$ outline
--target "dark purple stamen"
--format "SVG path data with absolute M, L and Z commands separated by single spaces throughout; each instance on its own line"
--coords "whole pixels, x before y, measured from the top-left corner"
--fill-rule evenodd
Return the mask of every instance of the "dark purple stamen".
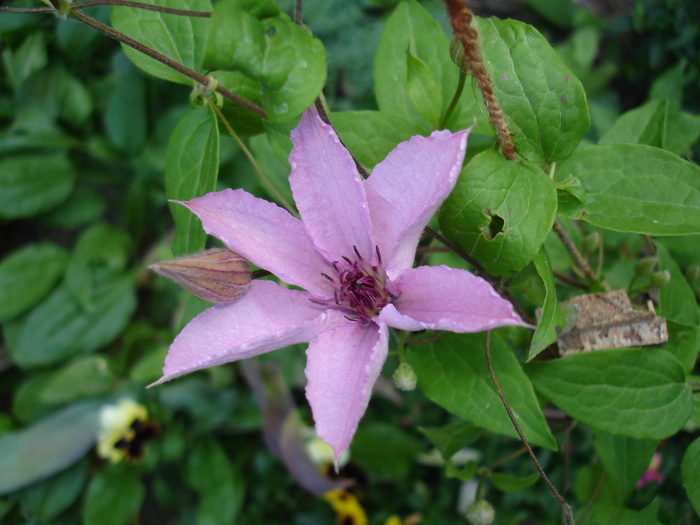
M 375 247 L 378 263 L 381 264 L 382 262 L 382 260 L 379 248 L 376 244 Z
M 363 260 L 362 257 L 359 252 L 356 246 L 353 246 L 353 249 L 358 258 L 359 261 L 361 261 Z
M 335 280 L 333 278 L 328 275 L 324 273 L 321 273 L 322 276 L 331 282 L 333 282 L 334 284 Z

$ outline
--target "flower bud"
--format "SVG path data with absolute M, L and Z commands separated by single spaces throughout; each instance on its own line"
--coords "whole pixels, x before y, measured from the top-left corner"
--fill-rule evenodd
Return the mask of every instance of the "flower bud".
M 700 278 L 700 265 L 695 265 L 688 267 L 688 268 L 685 273 L 686 278 L 690 281 Z
M 453 62 L 461 69 L 462 73 L 466 74 L 468 72 L 466 64 L 464 62 L 464 48 L 462 43 L 457 37 L 453 37 L 450 46 L 450 55 Z
M 224 303 L 232 301 L 243 294 L 247 289 L 251 280 L 251 272 L 248 262 L 241 256 L 224 248 L 217 248 L 167 261 L 155 263 L 148 267 L 155 272 L 174 281 L 204 300 L 216 303 Z
M 489 525 L 494 521 L 495 515 L 495 511 L 492 505 L 487 501 L 482 499 L 478 499 L 471 504 L 467 510 L 466 517 L 470 524 L 475 525 Z
M 665 286 L 670 283 L 671 277 L 670 273 L 668 270 L 655 272 L 651 276 L 651 286 L 661 288 Z
M 584 253 L 590 254 L 598 250 L 600 243 L 600 235 L 598 232 L 594 232 L 585 236 L 582 241 L 582 246 Z
M 636 275 L 641 276 L 646 276 L 651 275 L 657 263 L 657 258 L 653 256 L 643 258 L 638 261 L 635 266 L 635 271 Z
M 409 364 L 404 362 L 400 364 L 398 368 L 395 371 L 392 377 L 394 384 L 397 389 L 404 391 L 410 391 L 415 389 L 417 384 L 417 375 Z

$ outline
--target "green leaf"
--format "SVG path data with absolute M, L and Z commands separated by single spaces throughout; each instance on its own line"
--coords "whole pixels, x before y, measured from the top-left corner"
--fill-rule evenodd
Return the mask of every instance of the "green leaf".
M 467 421 L 460 421 L 438 428 L 419 428 L 440 452 L 442 456 L 445 460 L 449 460 L 457 452 L 462 448 L 468 446 L 473 442 L 483 433 L 483 429 Z
M 599 144 L 621 144 L 625 143 L 644 144 L 664 149 L 665 143 L 665 136 L 667 127 L 668 105 L 667 100 L 653 100 L 644 105 L 629 111 L 620 116 L 616 122 L 600 137 Z
M 489 373 L 485 357 L 485 334 L 459 334 L 447 333 L 432 343 L 412 345 L 408 348 L 408 360 L 418 376 L 419 386 L 427 397 L 450 412 L 487 430 L 516 438 L 517 434 L 498 395 Z M 498 335 L 494 333 L 491 342 L 492 361 L 496 376 L 525 436 L 530 443 L 556 450 L 556 442 L 548 428 L 531 385 L 514 356 Z
M 146 87 L 144 76 L 120 53 L 113 59 L 113 68 L 116 73 L 112 79 L 111 89 L 107 94 L 104 115 L 106 134 L 113 146 L 121 152 L 133 155 L 139 152 L 145 144 L 147 132 Z
M 59 287 L 28 314 L 2 326 L 9 353 L 14 362 L 22 368 L 31 368 L 50 365 L 63 360 L 74 354 L 92 352 L 114 340 L 126 326 L 136 306 L 133 278 L 129 276 L 115 276 L 99 272 L 94 279 L 93 308 L 89 311 L 82 308 L 65 284 Z
M 18 155 L 0 160 L 0 218 L 9 219 L 27 218 L 49 210 L 66 200 L 73 188 L 75 177 L 74 169 L 64 152 L 52 154 L 36 154 Z
M 21 498 L 21 504 L 23 515 L 31 520 L 35 520 L 42 523 L 51 522 L 74 503 L 78 499 L 87 480 L 88 461 L 85 459 L 50 478 L 32 486 L 25 490 Z
M 352 459 L 375 475 L 396 480 L 405 480 L 408 476 L 411 465 L 417 454 L 423 450 L 423 444 L 410 434 L 403 431 L 396 425 L 377 421 L 364 424 L 359 427 L 352 444 Z
M 630 495 L 641 477 L 649 466 L 658 444 L 658 440 L 637 439 L 622 435 L 613 434 L 600 430 L 595 430 L 595 436 L 594 447 L 606 470 L 610 474 L 620 490 L 621 495 L 623 499 Z
M 700 234 L 700 168 L 668 152 L 645 145 L 624 144 L 591 146 L 577 151 L 557 167 L 554 181 L 559 182 L 573 176 L 582 183 L 587 192 L 586 201 L 575 213 L 567 214 L 568 217 L 583 220 L 593 225 L 617 231 L 632 232 L 650 235 Z
M 262 117 L 234 103 L 228 99 L 223 99 L 223 105 L 220 109 L 226 120 L 236 133 L 242 136 L 250 136 L 262 133 L 265 129 Z M 219 85 L 257 105 L 262 105 L 260 82 L 252 79 L 238 71 L 217 71 L 211 74 L 217 79 Z M 219 122 L 220 132 L 227 134 L 225 127 Z
M 40 393 L 40 401 L 48 405 L 65 403 L 87 397 L 93 397 L 108 393 L 111 389 L 115 379 L 110 363 L 104 355 L 79 357 L 62 368 L 52 373 L 47 378 Z
M 585 93 L 580 82 L 538 31 L 531 26 L 514 20 L 483 19 L 477 17 L 479 32 L 483 44 L 482 51 L 485 66 L 494 84 L 495 97 L 508 120 L 508 124 L 517 153 L 528 160 L 547 164 L 564 159 L 575 150 L 588 129 L 590 120 Z
M 11 493 L 18 489 L 46 478 L 70 466 L 84 455 L 94 445 L 99 425 L 99 411 L 102 404 L 98 402 L 82 402 L 70 406 L 21 431 L 0 435 L 0 495 Z
M 67 265 L 68 257 L 66 250 L 59 246 L 51 243 L 28 244 L 5 257 L 0 263 L 0 297 L 4 298 L 0 304 L 0 322 L 4 322 L 28 310 L 49 293 L 63 273 Z
M 7 47 L 2 53 L 2 60 L 6 69 L 9 82 L 13 90 L 18 90 L 24 81 L 32 75 L 45 67 L 48 61 L 44 39 L 44 33 L 37 31 L 30 34 L 17 49 L 14 53 Z
M 700 438 L 696 438 L 686 450 L 684 456 L 681 466 L 683 485 L 690 501 L 698 515 L 700 515 Z
M 462 481 L 467 481 L 475 477 L 478 471 L 478 463 L 475 461 L 469 461 L 461 468 L 453 463 L 452 461 L 448 461 L 445 473 L 448 478 L 456 478 Z
M 113 27 L 119 31 L 186 67 L 203 74 L 207 71 L 201 65 L 207 29 L 209 22 L 207 18 L 176 16 L 153 11 L 122 6 L 113 6 L 111 13 Z M 131 61 L 142 70 L 158 78 L 177 83 L 193 85 L 194 81 L 162 63 L 122 43 L 122 48 Z M 145 0 L 152 5 L 176 9 L 212 12 L 210 0 Z
M 234 521 L 241 508 L 244 494 L 243 480 L 232 464 L 223 448 L 215 439 L 199 439 L 188 455 L 186 479 L 189 485 L 200 494 L 201 499 L 198 511 L 199 522 L 211 523 L 225 525 Z
M 670 255 L 666 247 L 661 242 L 655 243 L 659 260 L 659 270 L 671 273 L 671 280 L 669 284 L 659 289 L 659 303 L 658 314 L 669 321 L 685 327 L 692 328 L 697 327 L 699 323 L 697 304 L 694 293 L 685 277 L 674 260 Z
M 95 190 L 86 186 L 77 186 L 66 201 L 50 211 L 37 217 L 39 221 L 53 228 L 72 229 L 91 224 L 98 221 L 102 216 L 106 207 L 106 200 Z
M 654 349 L 639 349 L 605 350 L 573 355 L 546 362 L 534 362 L 527 365 L 526 370 L 535 388 L 570 416 L 597 429 L 641 439 L 661 439 L 672 435 L 682 428 L 689 417 L 692 407 L 691 389 L 685 383 L 685 375 L 679 362 L 670 353 Z
M 428 124 L 412 101 L 407 88 L 408 71 L 406 54 L 408 49 L 429 68 L 432 77 L 441 93 L 441 114 L 445 112 L 453 97 L 459 80 L 459 69 L 450 59 L 450 42 L 442 29 L 427 10 L 415 0 L 400 2 L 385 24 L 375 56 L 374 67 L 375 94 L 380 112 L 395 114 L 413 122 L 424 129 Z M 475 132 L 492 135 L 493 131 L 485 118 L 487 114 L 474 83 L 468 82 L 446 127 L 454 130 L 467 128 L 473 124 L 473 118 L 478 118 Z M 423 99 L 419 104 L 432 103 Z
M 545 248 L 543 246 L 533 259 L 534 265 L 544 285 L 545 291 L 545 296 L 539 321 L 531 342 L 530 348 L 528 354 L 528 361 L 532 359 L 548 346 L 556 340 L 558 334 L 566 325 L 566 319 L 559 307 L 556 295 L 556 289 L 550 260 Z
M 180 121 L 171 136 L 167 150 L 165 184 L 168 198 L 177 201 L 186 201 L 215 190 L 219 165 L 219 131 L 215 116 L 209 106 L 190 110 Z M 206 235 L 198 218 L 181 204 L 169 203 L 176 225 L 176 232 L 172 247 L 173 255 L 178 256 L 196 252 L 205 248 Z
M 540 478 L 540 474 L 536 472 L 524 478 L 517 477 L 506 473 L 494 472 L 491 476 L 491 480 L 496 488 L 504 492 L 516 492 L 528 488 L 536 483 Z
M 406 87 L 409 97 L 416 108 L 423 118 L 429 122 L 434 129 L 437 127 L 442 111 L 443 102 L 440 90 L 428 66 L 419 58 L 413 55 L 410 50 L 407 53 L 407 82 Z
M 682 112 L 672 112 L 668 114 L 667 124 L 665 149 L 678 155 L 686 155 L 691 146 L 697 142 L 700 137 L 700 116 Z
M 428 130 L 421 127 L 413 121 L 397 115 L 376 111 L 349 111 L 345 112 L 330 113 L 330 118 L 338 134 L 349 150 L 360 163 L 364 167 L 371 170 L 375 165 L 384 159 L 399 143 L 409 140 L 412 136 L 425 134 Z
M 123 463 L 108 466 L 99 471 L 91 480 L 87 488 L 83 510 L 83 525 L 126 525 L 132 521 L 140 509 L 146 493 L 145 487 L 139 478 L 140 473 L 131 466 Z
M 645 508 L 638 511 L 630 509 L 619 504 L 603 501 L 595 501 L 591 506 L 586 516 L 585 522 L 590 524 L 611 525 L 660 525 L 657 520 L 657 516 L 659 507 L 659 499 L 657 498 Z
M 700 348 L 700 328 L 696 328 L 689 330 L 677 330 L 672 327 L 669 331 L 669 341 L 658 348 L 668 351 L 674 355 L 681 363 L 685 372 L 690 373 L 693 369 L 698 356 L 698 351 Z
M 679 111 L 682 100 L 684 81 L 684 73 L 687 63 L 687 59 L 682 59 L 656 78 L 652 84 L 649 94 L 649 100 L 668 100 L 670 111 Z
M 443 205 L 440 214 L 440 226 L 449 239 L 456 243 L 488 271 L 497 275 L 507 275 L 520 270 L 531 261 L 540 248 L 555 219 L 557 202 L 556 190 L 548 176 L 537 167 L 518 161 L 508 161 L 495 151 L 485 151 L 472 159 L 462 171 L 454 189 Z
M 273 150 L 267 134 L 262 134 L 250 139 L 250 149 L 260 168 L 276 191 L 289 204 L 293 206 L 294 201 L 289 182 L 289 176 L 291 168 L 288 162 L 281 162 Z M 273 192 L 269 191 L 271 200 L 278 201 Z
M 261 103 L 269 120 L 277 122 L 286 122 L 297 117 L 312 104 L 323 88 L 326 78 L 326 57 L 323 44 L 304 28 L 296 24 L 273 4 L 268 2 L 240 0 L 223 0 L 218 2 L 212 14 L 204 59 L 205 66 L 214 69 L 238 70 L 250 78 L 260 82 Z

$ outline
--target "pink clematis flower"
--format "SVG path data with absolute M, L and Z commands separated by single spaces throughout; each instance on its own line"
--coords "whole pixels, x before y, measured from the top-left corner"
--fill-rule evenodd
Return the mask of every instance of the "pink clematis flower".
M 425 329 L 474 332 L 506 325 L 523 325 L 508 302 L 502 299 L 487 282 L 465 271 L 442 266 L 413 268 L 415 253 L 423 228 L 453 188 L 462 165 L 468 132 L 436 131 L 429 137 L 417 136 L 397 146 L 366 180 L 361 180 L 351 155 L 313 109 L 308 109 L 291 135 L 292 143 L 290 184 L 302 221 L 272 203 L 259 199 L 240 189 L 212 193 L 183 203 L 200 218 L 207 233 L 217 237 L 230 249 L 289 283 L 307 291 L 288 289 L 268 280 L 254 280 L 245 294 L 237 301 L 213 306 L 192 320 L 175 339 L 167 356 L 160 383 L 193 371 L 250 357 L 293 344 L 308 342 L 306 395 L 312 409 L 318 435 L 333 447 L 336 460 L 349 447 L 388 352 L 388 327 L 413 331 Z

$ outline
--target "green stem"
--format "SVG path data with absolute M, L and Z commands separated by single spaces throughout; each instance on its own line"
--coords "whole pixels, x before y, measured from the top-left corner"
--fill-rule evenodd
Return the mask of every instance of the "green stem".
M 242 150 L 253 166 L 254 169 L 264 184 L 274 196 L 293 216 L 298 217 L 296 210 L 294 209 L 274 187 L 262 171 L 251 153 L 235 132 L 216 105 L 212 102 L 210 98 L 206 97 L 204 98 L 211 107 L 230 135 L 236 142 Z
M 394 330 L 397 338 L 397 352 L 399 360 L 401 364 L 406 363 L 405 350 L 405 344 L 409 334 L 409 332 L 404 330 Z
M 463 91 L 467 75 L 460 71 L 460 75 L 457 87 L 451 102 L 443 117 L 438 125 L 438 129 L 444 129 L 445 126 L 456 106 Z

